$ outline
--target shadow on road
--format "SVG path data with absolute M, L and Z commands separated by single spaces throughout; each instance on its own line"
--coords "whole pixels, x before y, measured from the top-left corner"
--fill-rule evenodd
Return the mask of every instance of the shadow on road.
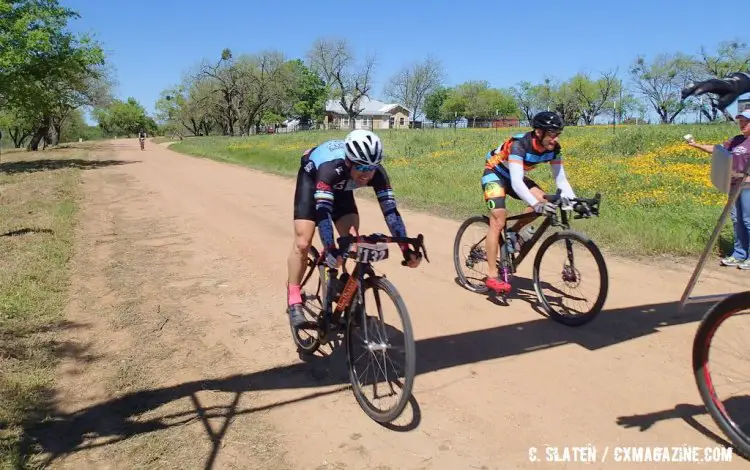
M 227 424 L 217 433 L 207 423 L 207 419 L 221 417 L 228 423 L 236 416 L 264 410 L 340 392 L 349 387 L 343 356 L 337 361 L 335 354 L 327 358 L 314 358 L 307 361 L 254 373 L 190 382 L 175 386 L 137 392 L 69 414 L 51 414 L 47 422 L 28 427 L 29 445 L 37 445 L 49 455 L 49 461 L 66 454 L 87 448 L 109 444 L 140 434 L 156 431 L 198 419 L 203 421 L 213 449 L 206 462 L 206 468 L 211 468 L 218 452 Z M 682 313 L 676 313 L 676 302 L 608 310 L 604 312 L 593 322 L 582 327 L 570 328 L 544 318 L 522 323 L 420 340 L 416 345 L 418 374 L 571 344 L 576 344 L 592 351 L 633 339 L 657 333 L 659 328 L 698 321 L 706 310 L 698 304 L 691 305 Z M 254 408 L 236 409 L 240 394 L 253 391 L 315 388 L 332 385 L 342 385 L 332 390 L 315 392 L 292 400 Z M 176 415 L 146 419 L 139 417 L 165 404 L 190 396 L 195 408 Z M 233 404 L 221 407 L 201 408 L 195 394 L 204 390 L 235 393 Z M 405 425 L 389 424 L 388 429 L 406 431 L 416 428 L 420 420 L 419 407 L 415 397 L 409 405 L 414 418 Z M 84 441 L 89 438 L 107 438 L 106 442 L 86 445 Z M 352 406 L 356 406 L 352 396 Z
M 24 228 L 10 231 L 0 235 L 0 236 L 5 237 L 11 237 L 25 235 L 35 233 L 54 234 L 53 230 L 46 228 Z
M 722 436 L 718 435 L 699 422 L 695 417 L 708 414 L 705 405 L 678 404 L 672 409 L 665 410 L 638 415 L 618 417 L 617 424 L 625 428 L 636 428 L 641 432 L 645 432 L 658 422 L 673 419 L 680 419 L 697 431 L 719 445 L 726 447 L 734 446 Z M 731 398 L 723 402 L 728 415 L 735 420 L 740 416 L 750 416 L 750 396 L 740 396 Z M 741 427 L 745 434 L 750 434 L 750 426 L 745 418 Z
M 42 171 L 58 170 L 68 168 L 74 168 L 86 170 L 135 163 L 140 163 L 140 161 L 132 160 L 91 160 L 75 158 L 71 159 L 45 159 L 4 162 L 0 163 L 0 173 L 10 174 L 27 173 Z

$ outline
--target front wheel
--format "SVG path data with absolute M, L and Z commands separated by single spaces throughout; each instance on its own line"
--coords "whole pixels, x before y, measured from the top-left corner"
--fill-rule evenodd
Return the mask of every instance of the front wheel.
M 361 303 L 352 304 L 347 324 L 346 336 L 349 376 L 355 398 L 368 416 L 375 421 L 381 423 L 391 422 L 400 415 L 411 397 L 415 376 L 415 344 L 409 314 L 401 296 L 390 281 L 382 277 L 370 277 L 366 280 Z M 402 332 L 384 319 L 384 304 L 381 300 L 381 292 L 392 300 L 387 305 L 395 307 L 395 317 L 402 323 Z M 395 404 L 383 409 L 375 405 L 382 400 L 396 396 L 400 390 L 401 396 L 395 399 Z M 373 308 L 365 298 L 368 292 L 372 292 L 377 313 L 367 314 L 367 310 Z M 373 400 L 369 400 L 365 395 L 365 389 L 372 389 Z M 390 357 L 390 353 L 400 353 L 404 359 Z M 360 360 L 367 361 L 365 365 L 360 365 Z
M 576 232 L 565 231 L 554 233 L 541 244 L 534 260 L 533 273 L 533 283 L 538 299 L 546 313 L 554 320 L 568 326 L 580 326 L 593 320 L 601 310 L 608 294 L 608 272 L 602 253 L 593 241 Z M 578 290 L 585 279 L 599 283 L 598 292 L 591 307 L 584 309 L 582 294 L 573 294 L 572 290 Z M 554 266 L 548 276 L 542 276 L 542 261 Z M 552 246 L 564 248 L 563 253 L 553 253 Z M 564 305 L 565 299 L 571 299 L 576 302 L 575 306 Z M 574 245 L 582 247 L 574 254 Z M 584 255 L 592 255 L 587 259 Z M 595 288 L 585 290 L 591 291 Z
M 489 229 L 489 219 L 485 216 L 473 216 L 464 221 L 457 231 L 454 241 L 454 265 L 460 284 L 468 290 L 476 293 L 485 294 L 489 290 L 484 281 L 487 277 L 488 267 L 485 246 L 486 235 Z M 464 268 L 467 268 L 468 274 L 464 274 Z
M 746 329 L 738 326 L 722 328 L 722 335 L 726 335 L 727 339 L 736 339 L 736 346 L 715 344 L 724 342 L 715 339 L 718 329 L 731 319 L 736 320 L 750 313 L 750 290 L 732 295 L 712 306 L 705 315 L 698 328 L 693 341 L 692 360 L 694 375 L 702 400 L 710 415 L 725 435 L 729 438 L 736 450 L 746 458 L 750 458 L 750 420 L 747 406 L 750 394 L 738 390 L 746 381 L 740 367 L 746 362 Z M 731 364 L 721 366 L 723 354 L 732 354 L 736 355 Z M 720 392 L 731 391 L 736 394 L 723 400 L 718 397 L 717 388 Z M 717 385 L 717 378 L 721 376 L 723 370 L 727 377 L 724 383 Z M 711 367 L 708 366 L 711 358 Z
M 311 324 L 316 324 L 326 305 L 327 283 L 327 272 L 324 266 L 316 266 L 316 261 L 319 255 L 317 250 L 311 246 L 306 263 L 305 273 L 300 286 L 304 315 Z M 321 344 L 317 328 L 306 328 L 296 329 L 290 324 L 291 333 L 299 353 L 309 356 L 318 350 Z

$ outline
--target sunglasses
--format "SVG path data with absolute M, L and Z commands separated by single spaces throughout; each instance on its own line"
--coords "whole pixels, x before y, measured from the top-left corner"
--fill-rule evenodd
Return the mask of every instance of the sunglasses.
M 355 165 L 354 167 L 357 171 L 364 172 L 369 172 L 374 171 L 379 167 L 376 165 Z

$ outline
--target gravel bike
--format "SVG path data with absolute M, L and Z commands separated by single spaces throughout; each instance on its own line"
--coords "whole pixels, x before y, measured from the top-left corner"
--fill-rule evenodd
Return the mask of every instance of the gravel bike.
M 501 232 L 499 240 L 498 261 L 499 270 L 505 282 L 510 283 L 518 267 L 545 232 L 552 226 L 563 229 L 554 233 L 542 242 L 535 257 L 533 267 L 533 284 L 536 295 L 543 309 L 552 319 L 568 326 L 579 326 L 589 322 L 597 316 L 603 307 L 608 291 L 608 272 L 604 258 L 598 246 L 588 237 L 570 229 L 568 210 L 560 209 L 563 201 L 559 189 L 555 195 L 544 195 L 545 199 L 556 206 L 555 212 L 545 214 L 543 222 L 530 239 L 522 243 L 520 251 L 516 250 L 517 234 L 508 228 L 509 221 L 536 218 L 537 213 L 524 213 L 506 218 L 506 223 Z M 551 293 L 545 293 L 543 288 L 546 283 L 541 282 L 539 272 L 542 258 L 555 242 L 564 242 L 568 261 L 563 263 L 561 274 L 564 290 L 576 288 L 582 281 L 581 271 L 576 266 L 573 251 L 573 242 L 579 243 L 593 256 L 598 269 L 599 291 L 593 306 L 586 311 L 575 312 L 561 304 L 556 309 L 551 300 L 557 298 L 562 299 L 564 292 L 560 289 L 550 289 Z M 486 274 L 474 283 L 463 273 L 462 265 L 472 270 L 479 263 L 486 262 L 485 240 L 490 221 L 488 215 L 477 215 L 466 219 L 458 229 L 454 242 L 454 264 L 460 284 L 470 291 L 483 294 L 489 291 L 484 282 Z M 575 198 L 568 201 L 573 204 L 574 219 L 586 218 L 599 215 L 599 206 L 602 194 L 597 193 L 594 198 Z M 463 260 L 460 252 L 462 238 L 469 227 L 478 223 L 485 234 L 477 243 L 470 244 L 469 253 Z M 509 294 L 500 294 L 501 298 L 507 303 Z M 560 217 L 556 216 L 559 209 Z
M 429 262 L 421 233 L 417 238 L 387 236 L 379 233 L 368 235 L 338 237 L 337 242 L 343 254 L 344 261 L 340 277 L 337 269 L 328 267 L 324 261 L 325 253 L 311 247 L 307 262 L 307 268 L 301 284 L 304 314 L 314 319 L 296 328 L 290 325 L 293 337 L 299 352 L 306 355 L 313 354 L 320 346 L 343 337 L 346 346 L 349 377 L 355 397 L 363 410 L 370 418 L 380 423 L 390 422 L 401 414 L 411 396 L 415 375 L 415 345 L 409 314 L 403 300 L 394 285 L 383 275 L 376 274 L 372 265 L 389 258 L 389 243 L 408 243 L 414 247 L 419 258 L 423 257 Z M 382 411 L 364 397 L 364 388 L 370 384 L 360 383 L 360 375 L 369 372 L 384 375 L 387 392 L 395 396 L 394 387 L 402 389 L 403 393 L 394 406 Z M 394 338 L 388 338 L 388 332 L 396 329 L 384 321 L 380 293 L 384 293 L 392 300 L 404 329 L 395 336 L 403 336 L 402 346 L 395 344 Z M 386 356 L 387 352 L 402 349 L 406 356 L 402 369 L 394 372 L 404 372 L 403 383 L 385 369 L 396 364 Z M 365 293 L 370 290 L 373 294 L 378 313 L 374 315 L 366 315 Z M 355 363 L 365 355 L 373 357 L 375 364 L 361 368 Z M 346 260 L 353 258 L 356 262 L 350 274 L 346 268 Z M 316 271 L 319 275 L 317 283 L 307 283 Z M 311 332 L 317 337 L 302 338 L 300 332 Z M 376 397 L 378 388 L 376 379 L 371 385 Z M 357 245 L 355 251 L 349 251 L 351 244 Z M 362 348 L 365 352 L 357 352 L 357 348 Z

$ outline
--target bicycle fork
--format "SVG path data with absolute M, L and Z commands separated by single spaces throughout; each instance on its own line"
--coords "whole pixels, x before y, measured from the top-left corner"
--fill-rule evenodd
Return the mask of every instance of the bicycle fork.
M 578 278 L 574 264 L 574 258 L 572 244 L 571 240 L 567 239 L 565 240 L 566 248 L 569 264 L 564 264 L 562 272 L 562 277 L 564 282 L 574 283 L 578 281 Z

